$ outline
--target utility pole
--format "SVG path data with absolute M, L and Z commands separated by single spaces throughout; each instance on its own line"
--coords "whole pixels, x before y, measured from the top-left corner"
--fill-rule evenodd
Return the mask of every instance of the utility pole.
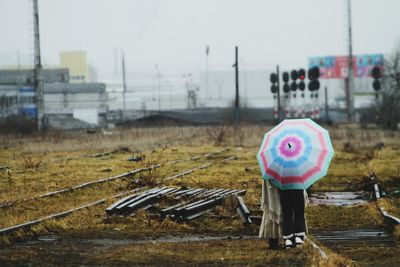
M 117 76 L 118 74 L 118 52 L 116 46 L 114 49 L 114 76 Z
M 33 13 L 34 19 L 33 17 L 34 27 L 34 83 L 36 95 L 35 100 L 37 108 L 37 130 L 41 131 L 45 130 L 44 119 L 44 89 L 42 69 L 41 61 L 40 46 L 39 18 L 38 5 L 38 0 L 33 0 Z
M 278 87 L 277 94 L 277 98 L 278 112 L 277 110 L 278 114 L 277 114 L 278 116 L 278 122 L 280 122 L 281 114 L 280 96 L 280 79 L 279 66 L 278 64 L 276 68 L 277 82 L 277 89 Z
M 351 10 L 351 0 L 347 0 L 347 4 L 348 24 L 348 75 L 347 79 L 345 83 L 346 88 L 346 92 L 348 113 L 348 121 L 351 122 L 354 120 L 354 81 L 353 60 L 352 35 L 352 31 Z
M 209 68 L 208 63 L 209 51 L 209 47 L 207 44 L 206 49 L 206 99 L 208 99 L 209 95 L 208 96 L 209 90 Z
M 155 64 L 156 71 L 157 69 L 158 85 L 158 110 L 160 114 L 161 108 L 161 75 L 160 71 L 157 64 L 156 66 Z
M 324 90 L 325 88 L 325 118 L 326 122 L 329 122 L 329 114 L 328 99 L 328 93 L 327 86 L 325 86 Z
M 20 58 L 20 50 L 19 49 L 16 51 L 17 55 L 17 69 L 21 69 Z
M 126 107 L 126 93 L 127 89 L 126 80 L 126 75 L 125 60 L 124 53 L 122 53 L 122 65 L 123 83 L 123 108 L 122 117 L 124 118 Z
M 235 65 L 234 63 L 235 69 L 235 86 L 236 90 L 235 101 L 234 120 L 235 127 L 234 125 L 235 136 L 237 136 L 238 131 L 239 115 L 239 80 L 238 61 L 238 46 L 236 46 L 235 49 Z

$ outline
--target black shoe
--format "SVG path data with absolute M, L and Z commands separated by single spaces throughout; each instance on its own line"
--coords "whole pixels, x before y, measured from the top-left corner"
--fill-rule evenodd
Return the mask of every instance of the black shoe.
M 268 239 L 270 249 L 276 250 L 279 249 L 279 241 L 278 239 L 270 238 L 269 237 L 269 241 Z

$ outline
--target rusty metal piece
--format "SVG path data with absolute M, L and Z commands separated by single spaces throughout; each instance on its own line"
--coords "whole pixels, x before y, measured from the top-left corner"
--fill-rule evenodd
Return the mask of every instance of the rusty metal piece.
M 362 191 L 357 192 L 318 192 L 311 194 L 309 198 L 312 205 L 322 205 L 341 206 L 358 205 L 363 204 L 367 204 L 370 197 L 370 193 Z
M 354 230 L 342 230 L 334 231 L 319 233 L 314 234 L 315 238 L 324 244 L 335 247 L 336 246 L 359 246 L 363 244 L 367 246 L 394 246 L 395 242 L 390 234 L 387 230 L 383 229 L 356 229 Z
M 250 217 L 250 212 L 246 205 L 242 197 L 240 196 L 238 196 L 236 197 L 238 201 L 238 205 L 236 209 L 238 213 L 241 218 L 243 223 L 247 224 L 251 224 L 252 222 L 251 218 Z

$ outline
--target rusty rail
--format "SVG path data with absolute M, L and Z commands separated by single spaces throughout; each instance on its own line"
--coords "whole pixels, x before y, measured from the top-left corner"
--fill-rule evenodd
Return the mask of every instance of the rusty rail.
M 67 188 L 45 193 L 37 196 L 24 199 L 15 201 L 13 202 L 2 204 L 1 203 L 0 208 L 7 208 L 19 203 L 35 200 L 51 196 L 57 195 L 62 193 L 71 192 L 75 190 L 80 189 L 97 184 L 98 184 L 115 180 L 125 178 L 132 175 L 157 168 L 161 167 L 158 163 L 157 165 L 153 165 L 148 167 L 137 169 L 124 173 L 114 176 L 97 180 L 92 181 L 81 184 Z
M 21 229 L 23 230 L 27 230 L 31 228 L 31 227 L 43 222 L 44 221 L 52 219 L 59 219 L 69 215 L 77 211 L 105 203 L 107 199 L 117 198 L 130 193 L 137 192 L 143 189 L 143 187 L 121 193 L 114 195 L 110 197 L 101 199 L 94 202 L 90 203 L 58 213 L 53 214 L 31 221 L 30 221 L 12 226 L 1 229 L 0 230 L 0 234 L 9 234 Z

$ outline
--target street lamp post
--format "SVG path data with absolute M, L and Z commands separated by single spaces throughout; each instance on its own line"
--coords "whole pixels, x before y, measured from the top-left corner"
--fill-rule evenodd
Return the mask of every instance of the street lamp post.
M 156 71 L 157 69 L 158 85 L 158 110 L 160 113 L 161 109 L 161 76 L 160 71 L 157 65 L 155 65 Z

